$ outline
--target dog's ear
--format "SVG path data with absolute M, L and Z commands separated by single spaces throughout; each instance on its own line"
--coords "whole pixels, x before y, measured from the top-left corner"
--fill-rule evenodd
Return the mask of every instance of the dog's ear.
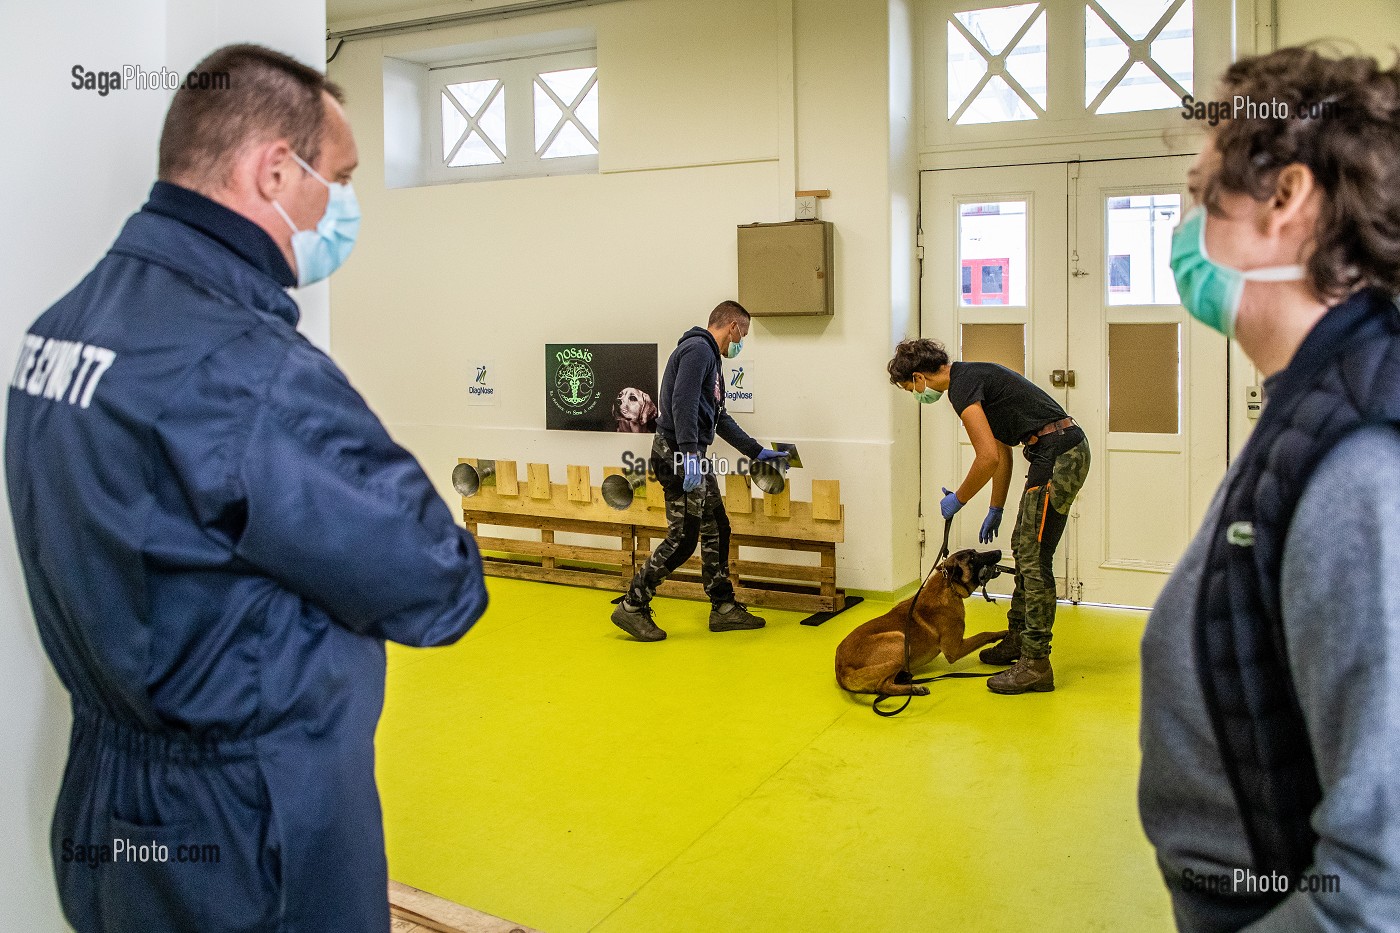
M 956 583 L 970 591 L 974 589 L 975 571 L 973 565 L 973 559 L 975 552 L 968 550 L 957 553 L 952 560 L 953 568 L 956 575 Z
M 642 392 L 642 397 L 644 401 L 641 422 L 648 424 L 653 422 L 658 415 L 658 408 L 648 395 Z

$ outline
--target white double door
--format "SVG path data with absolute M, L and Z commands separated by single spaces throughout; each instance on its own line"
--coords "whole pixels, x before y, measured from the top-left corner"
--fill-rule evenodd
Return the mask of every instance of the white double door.
M 1169 267 L 1171 234 L 1186 204 L 1185 179 L 1188 156 L 923 172 L 922 179 L 922 334 L 942 341 L 954 360 L 998 362 L 1022 373 L 1054 397 L 1086 432 L 1093 456 L 1089 478 L 1074 504 L 1055 562 L 1060 598 L 1150 607 L 1199 523 L 1227 464 L 1227 340 L 1191 319 L 1180 305 Z M 941 487 L 957 488 L 973 460 L 973 450 L 957 416 L 947 402 L 921 407 L 921 506 L 925 539 L 923 569 L 927 573 L 942 541 Z M 991 483 L 954 519 L 950 548 L 998 546 L 1007 551 L 1027 467 L 1019 447 L 1000 535 L 992 546 L 976 541 L 989 504 Z

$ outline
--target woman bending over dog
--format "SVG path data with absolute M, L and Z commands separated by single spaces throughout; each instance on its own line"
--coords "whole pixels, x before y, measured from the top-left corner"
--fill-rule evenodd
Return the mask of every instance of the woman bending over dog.
M 933 404 L 945 394 L 964 424 L 977 456 L 957 491 L 944 490 L 940 513 L 947 521 L 989 481 L 993 482 L 990 508 L 981 528 L 980 543 L 990 543 L 998 532 L 1012 474 L 1011 448 L 1022 443 L 1029 468 L 1011 540 L 1016 567 L 1015 586 L 1008 614 L 1008 637 L 978 655 L 984 663 L 1016 665 L 988 679 L 988 689 L 1003 694 L 1051 691 L 1055 684 L 1049 659 L 1057 596 L 1053 568 L 1054 554 L 1065 527 L 1069 510 L 1087 475 L 1091 456 L 1084 433 L 1048 393 L 1025 377 L 999 364 L 979 362 L 951 362 L 943 345 L 929 338 L 901 342 L 887 367 L 891 383 L 914 394 L 920 403 Z

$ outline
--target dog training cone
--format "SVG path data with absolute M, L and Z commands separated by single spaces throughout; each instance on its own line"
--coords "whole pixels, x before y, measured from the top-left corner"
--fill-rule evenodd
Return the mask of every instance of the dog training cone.
M 629 509 L 638 491 L 646 485 L 645 473 L 635 472 L 611 475 L 605 478 L 601 485 L 601 493 L 605 502 L 614 509 L 623 510 Z
M 479 460 L 476 467 L 461 462 L 454 468 L 452 476 L 453 486 L 459 494 L 466 497 L 474 496 L 483 485 L 495 485 L 496 466 L 494 460 Z
M 755 485 L 765 494 L 776 495 L 782 492 L 786 484 L 782 471 L 768 462 L 754 460 L 750 467 L 750 477 Z

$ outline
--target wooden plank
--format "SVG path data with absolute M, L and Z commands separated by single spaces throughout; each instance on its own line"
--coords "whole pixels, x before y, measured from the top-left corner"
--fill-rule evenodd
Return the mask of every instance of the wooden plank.
M 812 480 L 812 517 L 818 521 L 840 521 L 842 517 L 840 498 L 840 485 L 839 480 Z
M 820 564 L 823 569 L 830 572 L 830 580 L 824 579 L 821 587 L 823 595 L 836 596 L 835 579 L 836 555 L 834 546 L 821 550 L 820 555 Z
M 465 513 L 470 521 L 487 526 L 515 527 L 539 529 L 549 529 L 556 532 L 566 532 L 597 535 L 607 537 L 615 537 L 632 526 L 611 522 L 607 523 L 563 518 L 543 517 L 525 514 L 515 515 L 507 513 L 485 513 L 470 511 Z
M 412 887 L 390 880 L 389 885 L 389 898 L 392 916 L 410 922 L 437 933 L 540 933 L 533 929 L 444 899 Z
M 737 540 L 740 545 L 746 547 L 759 547 L 771 549 L 800 551 L 807 552 L 819 552 L 828 547 L 833 547 L 832 543 L 820 541 L 806 541 L 787 538 L 776 538 L 760 537 L 752 535 L 731 535 L 731 540 Z
M 496 493 L 501 496 L 512 497 L 519 497 L 519 478 L 517 460 L 496 460 L 497 478 Z
M 665 506 L 665 495 L 664 490 L 660 482 L 650 477 L 645 487 L 646 493 L 646 508 L 649 510 L 664 510 Z
M 596 487 L 590 502 L 570 502 L 566 485 L 554 484 L 552 498 L 545 500 L 501 497 L 496 495 L 493 487 L 484 487 L 480 494 L 464 502 L 464 507 L 482 524 L 490 524 L 489 515 L 527 515 L 591 521 L 617 526 L 634 525 L 664 532 L 667 524 L 665 514 L 649 507 L 643 510 L 639 505 L 619 512 L 604 503 Z M 752 537 L 782 538 L 810 542 L 841 543 L 844 539 L 844 522 L 817 521 L 811 516 L 811 503 L 788 500 L 789 513 L 787 517 L 770 516 L 763 513 L 730 515 L 732 533 Z M 654 483 L 647 486 L 649 491 L 660 486 Z M 773 497 L 765 496 L 765 508 Z
M 627 561 L 620 569 L 624 582 L 629 584 L 636 571 L 636 539 L 630 526 L 620 538 L 621 549 L 627 556 Z
M 531 463 L 527 465 L 528 483 L 528 492 L 531 499 L 536 500 L 549 500 L 551 496 L 551 485 L 548 464 Z
M 782 492 L 775 494 L 765 494 L 763 498 L 763 511 L 766 518 L 777 518 L 786 519 L 791 516 L 791 488 L 790 484 L 785 483 Z
M 617 466 L 605 466 L 602 471 L 603 477 L 606 478 L 615 475 L 624 475 L 623 467 Z
M 483 569 L 487 575 L 534 581 L 583 586 L 616 591 L 625 590 L 627 583 L 612 573 L 567 568 L 546 569 L 532 564 L 514 564 L 488 559 L 483 561 Z
M 477 544 L 482 551 L 498 551 L 531 556 L 546 556 L 560 559 L 590 561 L 615 565 L 621 563 L 631 565 L 630 548 L 618 549 L 522 540 L 496 537 L 477 537 Z
M 826 568 L 794 564 L 752 561 L 744 560 L 739 563 L 743 576 L 748 583 L 752 577 L 771 577 L 783 579 L 817 582 L 834 581 L 835 577 L 834 571 Z
M 587 503 L 592 501 L 589 466 L 583 465 L 567 465 L 567 475 L 568 499 L 573 502 Z
M 753 607 L 783 609 L 812 612 L 835 611 L 839 608 L 838 600 L 815 593 L 810 594 L 789 592 L 738 585 L 735 589 L 736 598 L 742 602 Z M 657 592 L 663 596 L 701 600 L 708 599 L 700 583 L 680 581 L 669 579 L 662 583 Z
M 554 544 L 554 531 L 550 529 L 544 529 L 540 531 L 542 547 L 552 547 Z M 546 556 L 541 559 L 541 567 L 547 570 L 555 568 L 555 561 L 553 557 Z
M 730 567 L 731 577 L 740 576 L 747 583 L 752 583 L 752 577 L 768 577 L 783 580 L 819 583 L 829 579 L 834 580 L 834 571 L 817 566 L 789 563 L 761 562 L 742 559 L 736 562 L 731 560 Z M 678 570 L 699 573 L 703 567 L 700 558 L 691 558 L 677 568 Z
M 728 474 L 725 477 L 725 491 L 724 496 L 726 512 L 733 515 L 746 514 L 753 514 L 753 498 L 748 475 Z

